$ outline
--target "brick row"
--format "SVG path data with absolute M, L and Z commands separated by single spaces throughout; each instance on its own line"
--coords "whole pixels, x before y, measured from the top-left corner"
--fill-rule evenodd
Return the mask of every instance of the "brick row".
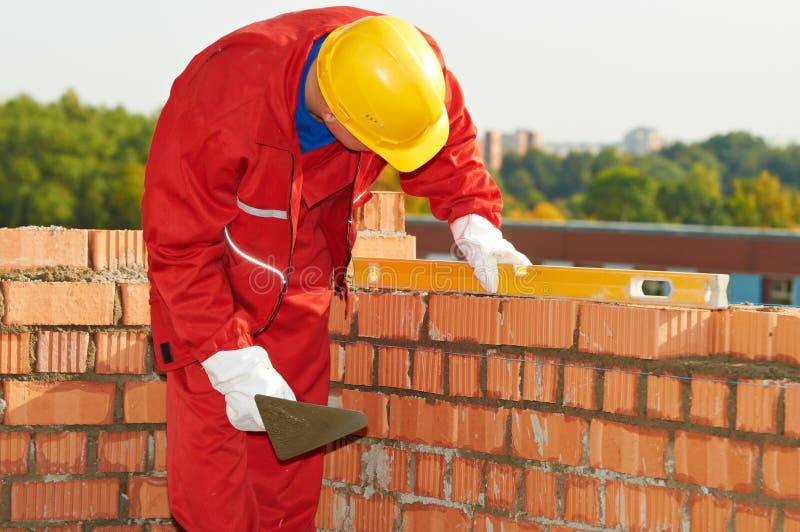
M 6 403 L 4 420 L 4 425 L 106 425 L 115 421 L 114 416 L 117 385 L 113 382 L 60 381 L 53 382 L 31 381 L 9 381 L 2 382 L 4 399 Z M 166 423 L 166 382 L 162 380 L 124 382 L 122 399 L 123 423 Z

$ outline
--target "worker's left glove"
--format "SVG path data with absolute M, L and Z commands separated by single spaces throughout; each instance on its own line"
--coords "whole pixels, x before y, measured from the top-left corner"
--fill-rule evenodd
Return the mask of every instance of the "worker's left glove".
M 496 293 L 498 286 L 498 264 L 507 264 L 528 266 L 532 263 L 526 256 L 517 251 L 511 243 L 504 239 L 500 230 L 495 227 L 488 219 L 476 214 L 470 214 L 453 220 L 450 226 L 455 242 L 474 271 L 476 277 L 487 292 Z
M 261 346 L 252 346 L 228 351 L 220 351 L 200 363 L 205 370 L 213 387 L 225 397 L 226 405 L 226 414 L 232 426 L 241 431 L 265 431 L 265 427 L 257 408 L 254 397 L 257 394 L 284 399 L 296 400 L 294 393 L 283 378 L 272 365 L 266 351 Z

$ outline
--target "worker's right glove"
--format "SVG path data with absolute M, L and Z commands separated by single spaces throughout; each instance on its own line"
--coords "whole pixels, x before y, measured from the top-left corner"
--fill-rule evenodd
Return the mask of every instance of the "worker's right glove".
M 497 293 L 499 279 L 498 264 L 508 264 L 524 266 L 530 266 L 531 262 L 526 256 L 516 250 L 510 242 L 504 239 L 502 233 L 488 219 L 476 214 L 469 214 L 456 219 L 449 225 L 455 242 L 474 271 L 475 275 L 484 289 L 490 293 Z
M 213 387 L 226 398 L 226 413 L 232 426 L 241 431 L 265 431 L 265 427 L 257 408 L 254 398 L 256 393 L 282 399 L 296 400 L 294 393 L 283 378 L 272 365 L 266 351 L 261 346 L 251 346 L 242 349 L 218 352 L 201 363 L 206 372 Z

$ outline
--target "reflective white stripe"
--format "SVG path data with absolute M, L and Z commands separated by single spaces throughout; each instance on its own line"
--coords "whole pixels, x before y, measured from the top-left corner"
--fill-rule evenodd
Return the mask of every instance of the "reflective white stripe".
M 227 241 L 231 247 L 239 256 L 248 261 L 272 272 L 279 276 L 282 282 L 285 283 L 285 279 L 284 275 L 280 270 L 246 254 L 235 245 L 230 236 L 227 227 L 224 227 L 224 233 Z
M 287 212 L 282 210 L 268 209 L 259 209 L 246 204 L 237 197 L 237 206 L 245 212 L 254 216 L 265 218 L 287 219 Z
M 367 194 L 368 191 L 364 191 L 355 198 L 354 197 L 353 203 L 355 203 L 362 197 L 366 194 Z

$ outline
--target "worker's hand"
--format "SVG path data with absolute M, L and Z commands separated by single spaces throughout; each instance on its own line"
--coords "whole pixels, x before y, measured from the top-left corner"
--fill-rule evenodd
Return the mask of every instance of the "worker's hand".
M 489 220 L 477 214 L 469 214 L 453 221 L 450 226 L 455 242 L 464 255 L 468 263 L 473 267 L 475 275 L 485 290 L 491 293 L 496 293 L 498 286 L 498 264 L 531 265 L 530 260 L 524 255 L 518 252 L 511 243 L 504 239 L 500 230 L 493 226 Z
M 207 374 L 213 387 L 225 396 L 227 416 L 231 424 L 237 429 L 243 431 L 266 431 L 253 396 L 259 394 L 284 399 L 295 400 L 295 395 L 284 379 L 273 367 L 266 351 L 261 346 L 251 346 L 242 349 L 218 352 L 201 363 Z

